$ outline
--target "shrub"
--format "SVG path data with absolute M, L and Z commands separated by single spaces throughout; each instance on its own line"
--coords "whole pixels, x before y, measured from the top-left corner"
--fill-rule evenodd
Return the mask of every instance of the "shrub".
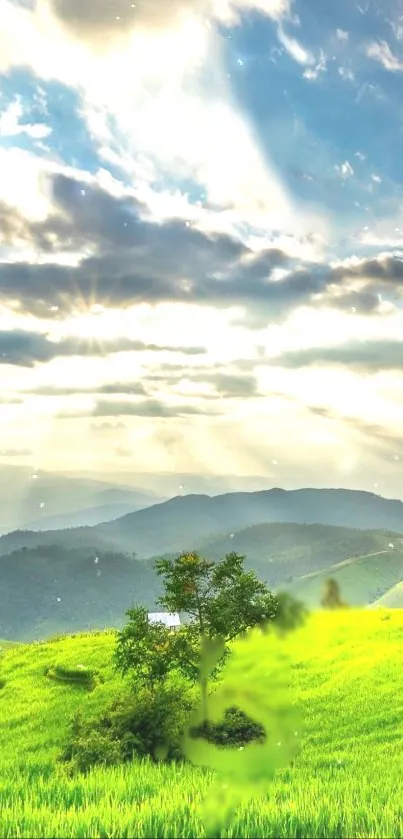
M 60 758 L 70 773 L 76 771 L 86 773 L 93 765 L 100 765 L 109 766 L 118 764 L 121 760 L 121 749 L 119 743 L 96 729 L 83 726 L 72 743 L 68 745 Z
M 234 706 L 225 711 L 223 720 L 219 722 L 215 722 L 207 721 L 196 727 L 193 727 L 190 731 L 191 736 L 197 738 L 203 738 L 210 742 L 220 746 L 235 747 L 242 747 L 252 742 L 259 742 L 263 743 L 266 738 L 265 728 L 260 724 L 252 720 L 242 711 Z
M 176 761 L 183 759 L 179 744 L 184 732 L 189 715 L 193 708 L 189 690 L 165 686 L 155 693 L 148 687 L 139 689 L 136 695 L 131 694 L 114 701 L 99 717 L 89 720 L 84 720 L 81 712 L 76 712 L 71 723 L 70 739 L 59 759 L 71 771 L 87 772 L 94 764 L 110 765 L 132 760 L 136 756 L 142 757 L 149 756 L 155 761 L 162 759 Z
M 95 687 L 96 681 L 102 681 L 102 678 L 99 676 L 98 671 L 89 669 L 83 665 L 78 665 L 74 667 L 70 667 L 56 664 L 52 667 L 45 670 L 45 675 L 55 680 L 86 686 L 87 688 L 92 689 Z
M 108 727 L 121 742 L 123 759 L 131 759 L 135 754 L 144 756 L 148 755 L 157 761 L 160 757 L 170 760 L 179 760 L 183 757 L 179 745 L 190 714 L 194 706 L 188 690 L 177 687 L 168 687 L 164 686 L 154 693 L 148 688 L 141 688 L 130 705 L 117 703 L 111 714 L 104 717 L 101 723 L 104 727 Z

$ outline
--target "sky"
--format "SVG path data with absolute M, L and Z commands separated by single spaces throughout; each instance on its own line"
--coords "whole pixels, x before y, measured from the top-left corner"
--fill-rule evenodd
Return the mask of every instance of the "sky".
M 344 486 L 402 498 L 403 416 L 403 0 L 339 0 L 160 0 L 0 0 L 0 464 L 31 465 L 35 469 L 130 473 L 163 471 L 265 476 L 268 486 Z

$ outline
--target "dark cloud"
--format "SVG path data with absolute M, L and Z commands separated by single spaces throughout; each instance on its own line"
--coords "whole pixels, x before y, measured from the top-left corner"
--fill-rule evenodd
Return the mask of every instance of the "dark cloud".
M 210 10 L 212 5 L 211 0 L 173 0 L 169 2 L 165 0 L 136 0 L 132 3 L 128 0 L 114 0 L 113 5 L 107 0 L 49 0 L 49 5 L 60 22 L 76 37 L 96 46 L 107 46 L 110 40 L 121 39 L 128 35 L 137 28 L 165 28 L 170 24 L 175 22 L 182 14 L 191 12 L 206 13 Z
M 256 379 L 250 375 L 239 375 L 221 372 L 211 373 L 201 372 L 190 375 L 186 374 L 186 378 L 193 382 L 207 383 L 213 385 L 219 396 L 232 398 L 247 398 L 259 395 Z
M 193 355 L 205 353 L 204 349 L 200 347 L 193 347 L 187 348 L 162 346 L 124 338 L 105 340 L 101 342 L 93 340 L 69 337 L 58 342 L 50 340 L 47 334 L 43 334 L 21 330 L 10 330 L 0 332 L 0 364 L 9 364 L 21 366 L 32 367 L 36 364 L 47 362 L 57 357 L 78 355 L 83 356 L 98 356 L 102 357 L 107 354 L 128 351 L 169 351 Z M 64 395 L 54 392 L 49 395 Z
M 40 386 L 24 391 L 24 395 L 32 395 L 49 397 L 70 396 L 93 394 L 140 396 L 148 396 L 147 385 L 160 384 L 177 385 L 184 380 L 200 384 L 212 384 L 216 392 L 215 396 L 202 394 L 204 399 L 209 398 L 227 397 L 232 398 L 246 398 L 260 395 L 255 377 L 249 373 L 240 372 L 244 366 L 249 372 L 256 365 L 256 361 L 247 362 L 241 359 L 239 363 L 239 372 L 235 373 L 227 372 L 222 364 L 217 362 L 207 366 L 193 368 L 177 364 L 161 364 L 161 373 L 157 374 L 145 372 L 141 374 L 141 381 L 121 382 L 114 382 L 86 387 L 58 386 Z M 233 362 L 230 366 L 238 370 L 238 362 Z
M 91 387 L 81 387 L 39 386 L 30 390 L 23 391 L 26 394 L 34 394 L 37 396 L 48 396 L 52 397 L 78 395 L 95 394 L 106 394 L 147 395 L 144 385 L 140 382 L 130 383 L 121 383 L 117 382 Z
M 347 266 L 339 266 L 333 269 L 331 275 L 334 283 L 344 279 L 357 278 L 376 280 L 383 282 L 400 284 L 403 280 L 403 259 L 397 256 L 382 257 L 361 260 L 356 264 L 350 264 Z
M 338 346 L 324 347 L 314 347 L 302 350 L 285 352 L 281 356 L 268 360 L 271 365 L 293 368 L 333 365 L 347 366 L 364 372 L 375 373 L 384 370 L 403 370 L 403 342 L 392 340 L 372 340 L 370 341 L 352 341 Z
M 278 249 L 270 248 L 259 254 L 254 254 L 239 241 L 226 234 L 207 235 L 177 219 L 158 224 L 147 220 L 147 210 L 133 198 L 116 198 L 97 186 L 92 186 L 58 174 L 49 182 L 58 213 L 35 225 L 24 220 L 24 232 L 31 245 L 37 249 L 47 251 L 70 250 L 76 252 L 90 244 L 93 256 L 85 258 L 77 268 L 53 264 L 5 263 L 0 266 L 0 298 L 7 302 L 18 301 L 20 310 L 44 317 L 62 317 L 76 307 L 78 301 L 108 305 L 125 306 L 140 302 L 156 303 L 176 301 L 227 306 L 237 304 L 254 304 L 261 311 L 264 306 L 266 319 L 272 319 L 299 302 L 307 299 L 322 287 L 323 279 L 317 268 L 307 271 L 295 271 L 282 281 L 270 282 L 273 269 L 289 264 L 290 270 L 296 263 Z M 9 241 L 19 224 L 13 216 L 6 230 L 5 238 Z
M 23 400 L 19 397 L 13 396 L 9 395 L 11 396 L 0 396 L 0 405 L 15 404 L 22 404 Z
M 63 318 L 81 303 L 84 308 L 94 303 L 110 306 L 123 307 L 145 302 L 150 304 L 181 302 L 219 307 L 240 306 L 246 310 L 241 322 L 251 328 L 261 328 L 270 322 L 280 320 L 298 305 L 330 306 L 346 310 L 356 309 L 363 314 L 380 314 L 379 291 L 387 288 L 399 295 L 403 271 L 403 261 L 396 258 L 363 260 L 358 264 L 330 269 L 327 265 L 305 264 L 293 259 L 277 248 L 269 248 L 256 255 L 241 242 L 228 234 L 205 234 L 179 218 L 157 223 L 151 220 L 147 207 L 132 197 L 112 195 L 98 185 L 82 182 L 58 173 L 48 178 L 43 188 L 52 194 L 56 212 L 44 221 L 32 223 L 20 217 L 17 212 L 0 206 L 0 230 L 6 243 L 13 243 L 16 237 L 26 241 L 37 251 L 49 254 L 65 251 L 76 253 L 90 248 L 92 255 L 84 258 L 77 267 L 56 264 L 0 263 L 0 300 L 39 317 Z M 346 286 L 354 279 L 361 279 L 365 286 L 354 293 Z M 289 272 L 280 280 L 274 275 L 279 266 Z M 202 348 L 193 348 L 187 352 L 203 352 Z
M 154 418 L 168 418 L 181 417 L 189 415 L 205 415 L 211 413 L 217 415 L 216 411 L 209 412 L 206 408 L 199 408 L 191 405 L 169 406 L 158 400 L 151 399 L 134 402 L 99 400 L 92 412 L 92 416 L 105 417 L 130 415 Z
M 381 256 L 361 260 L 355 264 L 351 264 L 339 266 L 329 271 L 327 280 L 328 294 L 323 295 L 320 305 L 330 302 L 332 306 L 345 309 L 355 307 L 358 312 L 365 314 L 381 314 L 381 301 L 380 294 L 384 299 L 386 294 L 390 302 L 395 303 L 400 300 L 403 292 L 403 259 L 395 255 L 385 257 Z M 347 290 L 344 294 L 340 294 L 343 284 L 352 280 L 360 280 L 361 288 L 355 291 Z
M 119 421 L 115 423 L 108 422 L 94 423 L 90 423 L 89 427 L 92 432 L 96 433 L 101 433 L 119 430 L 123 430 L 127 428 L 124 422 Z
M 333 308 L 345 311 L 355 311 L 362 315 L 367 315 L 382 314 L 381 303 L 378 292 L 370 287 L 368 287 L 364 290 L 360 291 L 351 291 L 344 293 L 333 294 L 330 288 L 328 293 L 324 294 L 321 299 L 316 305 L 323 306 L 329 306 Z

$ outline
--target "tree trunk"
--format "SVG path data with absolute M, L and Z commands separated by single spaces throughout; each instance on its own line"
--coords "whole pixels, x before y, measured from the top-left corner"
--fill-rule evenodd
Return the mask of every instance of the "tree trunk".
M 201 683 L 202 705 L 202 712 L 203 716 L 202 723 L 207 722 L 208 720 L 208 681 L 206 677 L 202 676 L 201 679 Z

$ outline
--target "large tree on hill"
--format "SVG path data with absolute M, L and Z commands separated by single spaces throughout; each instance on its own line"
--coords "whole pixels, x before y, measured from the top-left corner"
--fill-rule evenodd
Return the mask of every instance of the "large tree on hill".
M 224 559 L 217 563 L 199 556 L 198 552 L 181 553 L 176 559 L 158 559 L 155 564 L 157 574 L 163 578 L 165 592 L 158 600 L 159 604 L 171 612 L 185 613 L 201 635 L 209 637 L 221 636 L 226 643 L 254 625 L 273 620 L 278 609 L 278 602 L 265 583 L 261 582 L 253 571 L 246 572 L 243 567 L 244 557 L 234 553 L 227 554 Z
M 165 593 L 158 600 L 159 604 L 172 612 L 186 613 L 189 623 L 173 642 L 183 669 L 193 672 L 200 678 L 204 711 L 207 718 L 207 674 L 199 669 L 203 643 L 219 639 L 222 643 L 222 654 L 213 673 L 218 671 L 229 652 L 228 643 L 250 628 L 259 625 L 266 625 L 274 621 L 283 629 L 289 629 L 299 624 L 307 612 L 302 605 L 286 594 L 274 595 L 263 582 L 258 579 L 254 571 L 246 572 L 243 566 L 244 557 L 233 552 L 228 554 L 219 562 L 207 560 L 195 552 L 186 552 L 173 559 L 158 559 L 155 564 L 157 574 L 163 577 Z
M 263 628 L 274 622 L 278 627 L 287 630 L 299 624 L 306 613 L 302 604 L 285 594 L 273 595 L 265 583 L 260 581 L 253 571 L 246 572 L 243 567 L 244 557 L 231 553 L 218 563 L 206 559 L 193 552 L 187 552 L 173 559 L 160 559 L 155 562 L 157 574 L 163 577 L 164 593 L 157 602 L 170 612 L 186 613 L 188 621 L 177 633 L 162 625 L 149 626 L 146 609 L 135 607 L 126 611 L 130 621 L 118 635 L 115 657 L 116 666 L 123 673 L 132 673 L 137 682 L 160 684 L 172 670 L 178 670 L 193 682 L 200 681 L 204 714 L 207 720 L 207 698 L 208 678 L 218 674 L 229 652 L 228 643 L 250 628 L 260 624 Z M 214 667 L 206 668 L 203 662 L 207 647 L 214 650 Z

